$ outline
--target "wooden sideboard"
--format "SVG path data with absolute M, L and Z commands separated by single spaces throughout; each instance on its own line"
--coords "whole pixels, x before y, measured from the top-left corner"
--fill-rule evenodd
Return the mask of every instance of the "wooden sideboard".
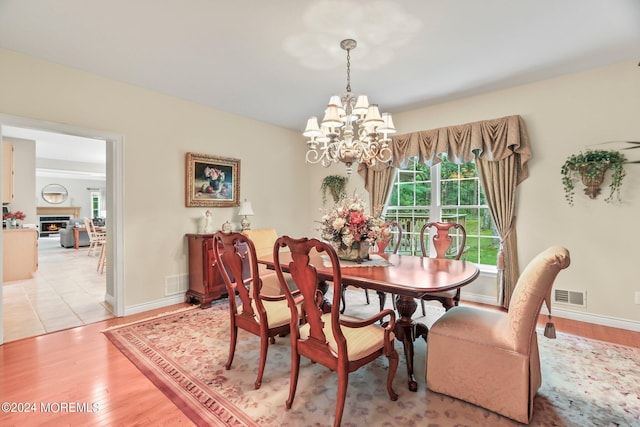
M 32 278 L 34 272 L 36 272 L 38 267 L 38 251 L 37 246 L 38 232 L 34 229 L 23 228 L 19 229 L 3 229 L 3 248 L 2 252 L 3 262 L 3 282 L 7 282 Z
M 188 246 L 189 272 L 189 289 L 186 293 L 186 302 L 198 302 L 202 308 L 210 307 L 212 301 L 222 298 L 228 295 L 227 290 L 222 277 L 215 263 L 215 256 L 213 250 L 213 234 L 187 234 Z M 250 267 L 247 261 L 243 267 L 243 277 L 247 279 L 250 275 Z M 246 246 L 244 246 L 238 248 L 240 253 L 246 252 Z
M 213 251 L 213 234 L 187 234 L 188 246 L 189 272 L 189 289 L 186 293 L 186 298 L 187 302 L 196 302 L 200 303 L 201 308 L 206 308 L 211 306 L 211 301 L 221 298 L 227 294 L 227 290 L 222 278 L 215 264 L 215 257 Z

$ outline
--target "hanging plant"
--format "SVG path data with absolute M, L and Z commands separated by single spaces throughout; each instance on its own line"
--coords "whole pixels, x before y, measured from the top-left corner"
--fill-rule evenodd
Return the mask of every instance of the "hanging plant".
M 337 202 L 341 199 L 346 195 L 345 186 L 346 188 L 347 177 L 339 175 L 327 175 L 323 180 L 321 186 L 323 204 L 327 203 L 326 202 L 327 196 L 327 191 L 329 191 L 334 201 Z
M 590 198 L 595 199 L 600 192 L 600 187 L 603 183 L 606 171 L 610 169 L 612 171 L 609 196 L 605 200 L 605 202 L 612 202 L 615 194 L 617 200 L 620 201 L 620 189 L 625 173 L 623 166 L 626 160 L 626 156 L 615 150 L 587 150 L 586 152 L 572 155 L 568 157 L 561 169 L 562 179 L 565 192 L 565 198 L 570 205 L 573 205 L 573 201 L 575 185 L 579 178 L 586 187 L 584 191 Z

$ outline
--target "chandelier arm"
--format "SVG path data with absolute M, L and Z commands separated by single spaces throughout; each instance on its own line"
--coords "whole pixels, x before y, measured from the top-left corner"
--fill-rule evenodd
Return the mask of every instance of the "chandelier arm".
M 320 151 L 320 149 L 309 149 L 306 154 L 306 161 L 307 163 L 316 164 L 320 162 L 325 158 L 329 156 L 327 156 L 327 151 L 325 150 Z

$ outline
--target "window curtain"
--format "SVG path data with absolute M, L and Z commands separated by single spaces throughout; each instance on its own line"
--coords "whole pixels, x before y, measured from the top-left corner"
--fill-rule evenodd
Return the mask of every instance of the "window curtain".
M 480 182 L 485 192 L 491 213 L 501 239 L 500 250 L 498 257 L 498 276 L 499 302 L 503 307 L 507 308 L 519 274 L 515 220 L 516 188 L 528 175 L 527 162 L 532 156 L 524 119 L 516 115 L 496 119 L 393 136 L 391 144 L 393 158 L 389 164 L 378 164 L 370 168 L 363 164 L 359 165 L 358 173 L 365 179 L 365 189 L 370 193 L 370 203 L 372 207 L 386 202 L 392 184 L 395 168 L 406 168 L 412 160 L 430 166 L 442 162 L 438 154 L 446 153 L 449 161 L 461 164 L 475 159 Z

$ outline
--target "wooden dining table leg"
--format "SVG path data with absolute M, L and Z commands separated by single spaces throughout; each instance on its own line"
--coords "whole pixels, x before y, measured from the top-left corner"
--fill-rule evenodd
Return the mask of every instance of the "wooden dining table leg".
M 408 376 L 408 387 L 410 391 L 416 392 L 418 388 L 413 369 L 414 347 L 413 343 L 418 336 L 422 336 L 427 341 L 428 327 L 422 323 L 416 322 L 411 318 L 417 308 L 417 303 L 413 297 L 398 295 L 396 301 L 396 307 L 400 317 L 396 322 L 394 331 L 398 340 L 402 341 L 406 360 Z

